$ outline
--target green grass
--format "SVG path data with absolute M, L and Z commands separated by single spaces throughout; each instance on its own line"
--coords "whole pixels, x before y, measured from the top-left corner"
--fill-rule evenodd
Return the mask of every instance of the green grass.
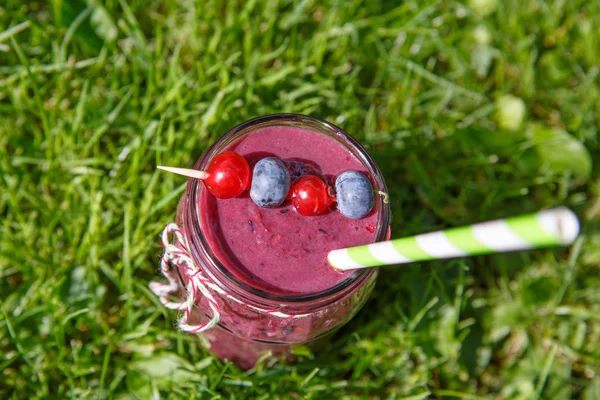
M 599 129 L 600 125 L 600 2 L 592 0 L 488 0 L 495 8 L 450 1 L 303 0 L 239 1 L 54 0 L 49 2 L 4 0 L 0 14 L 0 398 L 326 398 L 423 398 L 592 399 L 600 397 L 600 223 Z M 174 329 L 175 314 L 162 308 L 146 287 L 158 274 L 159 232 L 173 217 L 183 186 L 181 179 L 156 172 L 156 164 L 190 166 L 220 134 L 251 117 L 277 112 L 302 112 L 334 122 L 363 142 L 382 168 L 390 187 L 395 237 L 561 205 L 572 207 L 582 219 L 584 233 L 573 247 L 423 264 L 384 269 L 372 298 L 354 320 L 341 330 L 328 350 L 293 365 L 261 365 L 247 373 L 211 357 L 194 338 Z

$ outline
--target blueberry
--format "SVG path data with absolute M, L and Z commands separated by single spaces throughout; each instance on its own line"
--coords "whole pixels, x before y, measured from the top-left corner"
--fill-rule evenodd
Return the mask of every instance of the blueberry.
M 366 176 L 359 172 L 355 171 L 348 171 L 339 175 L 336 180 L 335 185 L 337 201 L 337 207 L 342 214 L 347 217 L 353 219 L 360 219 L 367 215 L 371 210 L 374 204 L 374 195 L 372 186 L 370 181 Z
M 259 161 L 254 167 L 250 192 L 250 196 L 256 205 L 265 208 L 273 208 L 278 206 L 283 203 L 290 189 L 290 175 L 288 170 L 281 160 L 269 157 Z

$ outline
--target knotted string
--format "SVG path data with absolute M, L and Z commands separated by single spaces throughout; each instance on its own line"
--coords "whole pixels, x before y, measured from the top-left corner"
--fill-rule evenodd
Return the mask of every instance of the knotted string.
M 165 307 L 179 311 L 184 309 L 184 313 L 177 324 L 184 331 L 192 333 L 199 333 L 211 328 L 219 322 L 220 316 L 218 305 L 213 296 L 205 285 L 207 281 L 203 276 L 186 250 L 185 239 L 175 223 L 169 223 L 163 231 L 162 236 L 162 244 L 165 250 L 160 262 L 161 273 L 167 278 L 168 283 L 151 282 L 149 288 L 159 299 Z M 212 317 L 208 322 L 198 325 L 192 325 L 188 323 L 192 310 L 195 305 L 199 291 L 208 301 L 209 308 L 212 312 Z M 180 291 L 181 285 L 175 268 L 169 268 L 173 265 L 190 278 L 186 289 L 187 299 L 172 300 Z M 169 242 L 169 237 L 173 233 L 176 239 L 173 244 Z

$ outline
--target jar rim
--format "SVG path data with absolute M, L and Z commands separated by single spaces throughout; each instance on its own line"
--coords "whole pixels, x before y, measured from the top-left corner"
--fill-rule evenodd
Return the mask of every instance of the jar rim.
M 188 199 L 185 212 L 184 227 L 192 255 L 196 262 L 200 259 L 208 276 L 226 291 L 253 302 L 263 304 L 274 301 L 281 305 L 320 301 L 330 302 L 339 299 L 366 281 L 377 271 L 373 268 L 356 270 L 344 280 L 331 287 L 319 292 L 299 294 L 288 294 L 276 293 L 253 286 L 245 282 L 227 269 L 213 252 L 200 225 L 200 220 L 197 208 L 199 194 L 203 186 L 195 179 L 189 179 L 186 191 Z M 328 122 L 307 115 L 285 113 L 287 114 L 271 114 L 251 119 L 236 126 L 223 135 L 204 152 L 195 165 L 195 169 L 205 169 L 213 157 L 240 139 L 239 135 L 248 134 L 266 126 L 296 126 L 326 134 L 351 150 L 368 171 L 374 181 L 374 189 L 387 192 L 386 186 L 380 170 L 361 144 L 340 128 Z M 390 224 L 390 211 L 382 196 L 377 196 L 375 206 L 379 208 L 376 232 L 374 242 L 386 240 Z

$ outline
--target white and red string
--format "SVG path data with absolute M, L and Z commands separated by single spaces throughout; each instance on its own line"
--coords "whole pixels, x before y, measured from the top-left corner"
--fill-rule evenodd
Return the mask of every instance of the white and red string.
M 219 296 L 223 296 L 247 308 L 257 312 L 280 318 L 303 318 L 312 315 L 312 313 L 296 314 L 287 314 L 274 309 L 264 309 L 253 306 L 229 294 L 205 276 L 192 259 L 189 252 L 187 242 L 179 228 L 175 223 L 170 223 L 164 229 L 161 236 L 164 252 L 160 262 L 160 270 L 169 283 L 151 282 L 148 287 L 159 299 L 162 304 L 167 308 L 179 311 L 183 310 L 183 314 L 178 322 L 179 328 L 186 332 L 199 333 L 207 330 L 219 323 L 221 315 L 218 304 L 213 296 L 213 291 Z M 206 298 L 213 317 L 209 321 L 199 325 L 189 324 L 189 318 L 200 294 Z M 180 299 L 182 288 L 176 268 L 190 279 L 186 288 L 186 299 Z M 172 233 L 176 239 L 173 243 L 169 242 L 169 237 Z

